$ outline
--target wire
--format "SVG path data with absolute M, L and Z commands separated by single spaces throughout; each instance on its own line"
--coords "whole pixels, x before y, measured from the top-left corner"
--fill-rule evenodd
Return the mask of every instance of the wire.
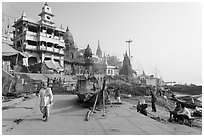
M 9 18 L 14 18 L 12 19 L 18 18 L 7 14 L 3 12 L 2 11 L 3 16 L 5 16 Z
M 11 7 L 15 9 L 20 15 L 22 13 L 10 3 L 9 3 Z

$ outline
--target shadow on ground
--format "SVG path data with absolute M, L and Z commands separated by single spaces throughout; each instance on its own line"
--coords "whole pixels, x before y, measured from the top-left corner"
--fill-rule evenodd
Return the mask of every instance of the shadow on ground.
M 66 114 L 70 112 L 79 111 L 83 110 L 88 108 L 88 105 L 82 102 L 76 97 L 77 98 L 70 99 L 58 100 L 54 102 L 51 108 L 51 111 L 50 115 L 53 115 L 61 113 L 66 113 Z M 59 110 L 59 111 L 56 110 L 60 109 Z M 54 112 L 52 112 L 53 109 Z
M 52 106 L 52 109 L 62 109 L 72 106 L 79 108 L 79 107 L 83 107 L 83 103 L 78 100 L 80 99 L 76 98 L 72 98 L 74 99 L 69 99 L 59 100 L 55 101 Z

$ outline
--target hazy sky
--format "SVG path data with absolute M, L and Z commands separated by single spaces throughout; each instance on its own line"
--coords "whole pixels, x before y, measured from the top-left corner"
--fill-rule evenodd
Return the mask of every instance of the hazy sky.
M 48 2 L 48 5 L 52 8 L 52 12 L 55 16 L 54 17 L 55 25 L 59 27 L 62 24 L 64 28 L 68 25 L 70 31 L 73 35 L 75 42 L 79 48 L 85 48 L 89 44 L 93 51 L 96 51 L 98 40 L 100 40 L 100 45 L 103 51 L 112 55 L 117 55 L 119 59 L 123 59 L 123 55 L 128 49 L 128 45 L 125 41 L 129 39 L 133 40 L 131 45 L 132 65 L 135 70 L 143 70 L 148 74 L 160 74 L 165 81 L 175 81 L 183 84 L 186 83 L 202 84 L 202 41 L 201 32 L 202 34 L 201 25 L 201 3 L 178 2 L 172 3 L 167 2 L 163 3 L 136 2 L 130 3 L 121 2 L 113 3 L 100 3 L 102 2 L 94 3 L 74 3 L 62 2 L 58 3 Z M 11 3 L 2 3 L 2 12 L 7 15 L 4 19 L 3 26 L 8 23 L 7 16 L 12 16 L 9 20 L 10 25 L 12 25 L 14 20 L 12 17 L 20 18 L 23 10 L 25 11 L 27 16 L 39 22 L 40 18 L 38 15 L 41 11 L 44 4 L 43 2 L 33 3 Z

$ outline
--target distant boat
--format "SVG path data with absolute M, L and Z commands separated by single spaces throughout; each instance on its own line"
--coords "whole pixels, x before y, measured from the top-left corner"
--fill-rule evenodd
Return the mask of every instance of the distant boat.
M 169 98 L 172 100 L 177 101 L 185 105 L 185 107 L 192 109 L 195 109 L 197 107 L 202 107 L 202 100 L 199 100 L 202 98 L 202 94 L 198 95 L 181 95 L 180 97 L 180 95 L 173 97 Z

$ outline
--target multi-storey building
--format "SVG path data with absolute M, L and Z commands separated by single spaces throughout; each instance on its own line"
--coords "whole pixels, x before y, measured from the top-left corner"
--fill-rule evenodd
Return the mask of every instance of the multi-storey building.
M 14 35 L 13 41 L 14 43 L 14 48 L 20 51 L 27 53 L 29 57 L 27 61 L 28 65 L 36 64 L 38 63 L 42 63 L 46 61 L 55 62 L 52 64 L 57 64 L 61 66 L 63 69 L 64 65 L 64 59 L 65 43 L 63 37 L 65 33 L 65 30 L 61 28 L 57 28 L 54 23 L 53 20 L 54 15 L 51 11 L 51 8 L 47 5 L 49 4 L 45 3 L 42 9 L 42 12 L 38 15 L 42 18 L 37 22 L 27 17 L 25 12 L 24 11 L 21 17 L 21 18 L 15 21 L 13 27 L 16 29 L 13 31 Z

